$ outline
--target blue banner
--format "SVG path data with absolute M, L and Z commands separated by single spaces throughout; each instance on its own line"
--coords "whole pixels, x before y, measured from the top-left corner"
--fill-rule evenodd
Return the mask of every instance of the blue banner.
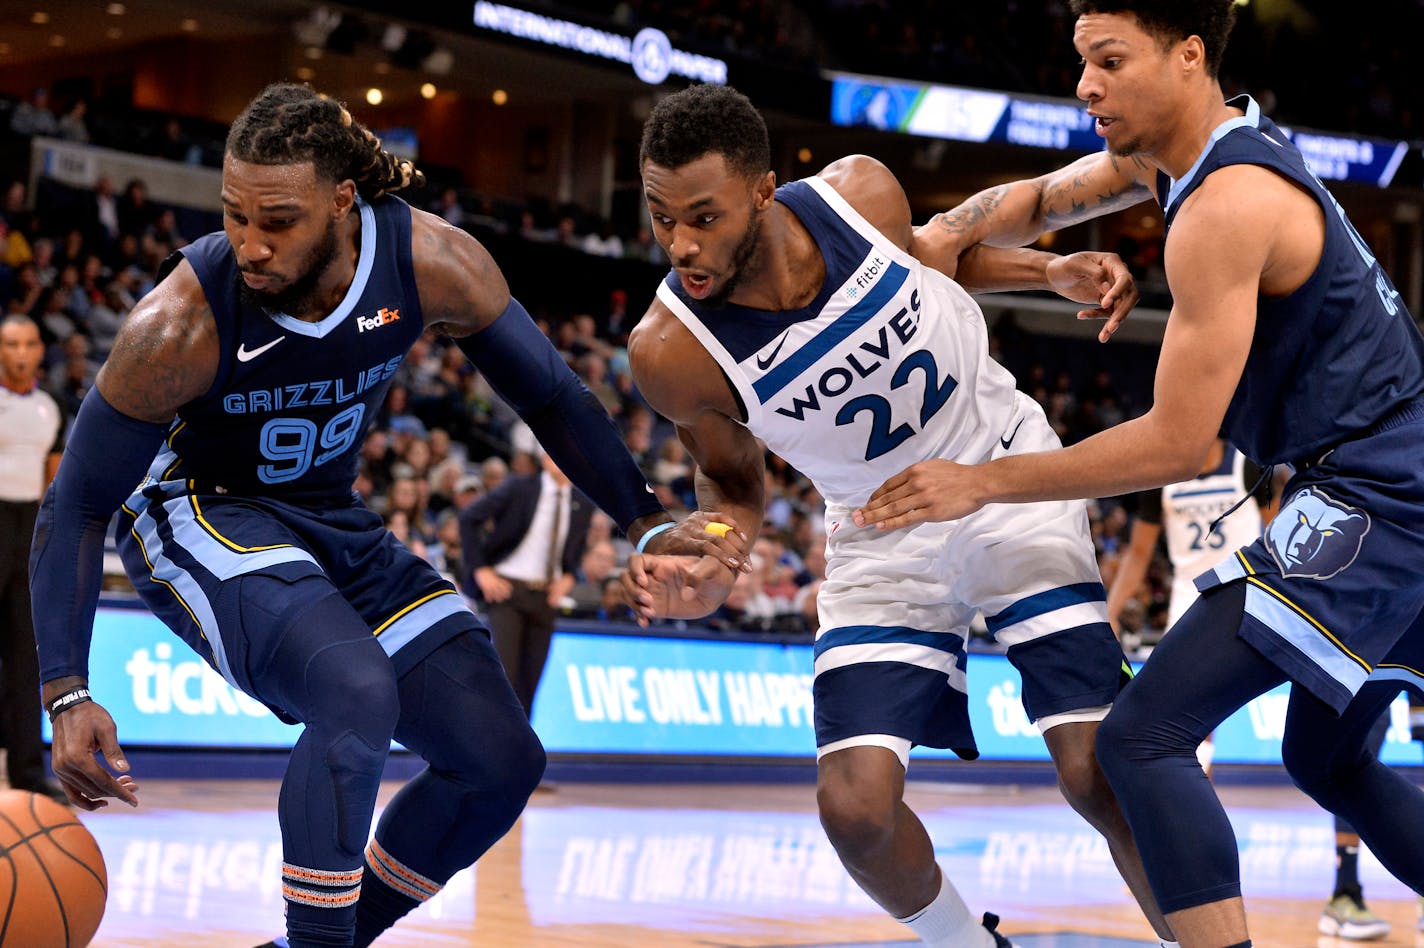
M 868 126 L 889 131 L 968 142 L 992 142 L 1088 153 L 1102 150 L 1104 146 L 1084 105 L 1076 99 L 1042 98 L 993 91 L 846 74 L 832 74 L 831 123 L 843 126 Z M 1405 142 L 1303 130 L 1282 129 L 1293 140 L 1316 175 L 1325 180 L 1342 180 L 1389 187 L 1409 149 Z
M 612 634 L 561 630 L 555 635 L 534 708 L 534 726 L 550 753 L 811 758 L 815 750 L 812 710 L 812 650 L 809 644 Z M 283 748 L 294 744 L 300 728 L 282 724 L 260 703 L 236 691 L 145 610 L 101 608 L 96 619 L 91 656 L 91 689 L 116 720 L 120 741 L 127 747 Z M 993 760 L 1048 760 L 1045 744 L 1022 709 L 1020 677 L 1005 657 L 994 654 L 971 654 L 969 661 L 969 709 L 981 756 Z M 1216 732 L 1216 762 L 1278 764 L 1289 690 L 1285 685 L 1259 698 L 1227 720 Z M 1402 695 L 1391 708 L 1392 724 L 1381 759 L 1392 764 L 1420 765 L 1420 746 L 1410 743 L 1407 704 Z M 953 758 L 950 751 L 918 748 L 915 757 Z

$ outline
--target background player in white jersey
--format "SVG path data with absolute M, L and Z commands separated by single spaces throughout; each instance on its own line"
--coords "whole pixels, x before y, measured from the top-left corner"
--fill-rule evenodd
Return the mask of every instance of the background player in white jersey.
M 1109 619 L 1116 629 L 1125 604 L 1142 585 L 1159 539 L 1165 534 L 1168 557 L 1173 569 L 1167 628 L 1176 622 L 1196 598 L 1195 576 L 1215 566 L 1228 552 L 1255 541 L 1273 514 L 1286 471 L 1277 471 L 1270 485 L 1261 480 L 1261 469 L 1219 437 L 1210 449 L 1198 477 L 1141 493 L 1127 548 L 1107 595 Z M 1255 498 L 1255 503 L 1243 502 L 1248 493 Z
M 844 865 L 866 893 L 930 944 L 974 948 L 1008 944 L 989 915 L 981 928 L 935 863 L 931 840 L 902 798 L 908 753 L 913 744 L 952 748 L 966 759 L 977 755 L 966 709 L 964 642 L 971 616 L 980 609 L 1024 678 L 1024 707 L 1043 732 L 1069 802 L 1107 837 L 1114 858 L 1161 936 L 1170 934 L 1143 885 L 1136 850 L 1092 754 L 1093 735 L 1121 686 L 1125 662 L 1106 620 L 1106 605 L 1082 502 L 1052 503 L 890 537 L 851 523 L 850 507 L 907 460 L 934 457 L 986 459 L 1059 444 L 1040 409 L 989 356 L 982 314 L 965 289 L 912 255 L 910 209 L 902 188 L 885 166 L 861 155 L 838 160 L 813 178 L 776 188 L 763 120 L 745 96 L 725 87 L 695 86 L 662 100 L 646 123 L 640 162 L 653 230 L 674 268 L 630 340 L 630 359 L 637 386 L 653 407 L 671 419 L 698 465 L 697 492 L 703 510 L 729 511 L 754 539 L 764 511 L 762 443 L 811 479 L 827 500 L 828 566 L 820 594 L 814 690 L 821 820 Z M 981 248 L 945 263 L 965 284 L 1001 288 L 1048 287 L 1098 308 L 1115 325 L 1136 298 L 1120 260 L 1107 255 L 1057 256 Z M 681 583 L 688 558 L 634 558 L 623 589 L 643 615 L 699 616 L 711 610 L 728 590 Z

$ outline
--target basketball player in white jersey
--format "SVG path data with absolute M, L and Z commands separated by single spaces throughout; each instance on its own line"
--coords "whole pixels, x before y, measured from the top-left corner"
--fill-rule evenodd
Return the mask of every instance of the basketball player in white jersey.
M 730 511 L 751 544 L 763 519 L 763 444 L 811 479 L 826 499 L 827 571 L 819 596 L 814 687 L 819 809 L 823 826 L 850 874 L 871 897 L 930 945 L 981 948 L 1008 945 L 989 914 L 981 927 L 936 864 L 927 831 L 902 800 L 908 755 L 913 744 L 952 748 L 963 758 L 977 757 L 967 709 L 965 640 L 970 619 L 980 610 L 1022 676 L 1025 709 L 1043 733 L 1069 803 L 1106 836 L 1114 858 L 1160 936 L 1171 936 L 1142 878 L 1137 852 L 1093 756 L 1093 738 L 1124 680 L 1125 661 L 1111 631 L 1082 501 L 994 509 L 962 522 L 887 535 L 852 523 L 850 512 L 888 474 L 915 460 L 940 457 L 988 459 L 1059 445 L 1041 409 L 988 354 L 983 315 L 967 292 L 942 270 L 977 288 L 1053 288 L 1109 317 L 1108 334 L 1136 299 L 1124 266 L 1110 255 L 1005 254 L 985 247 L 928 268 L 914 256 L 909 205 L 900 184 L 882 164 L 860 155 L 839 160 L 814 177 L 775 188 L 765 124 L 747 98 L 723 86 L 695 86 L 660 101 L 645 126 L 640 163 L 652 228 L 674 267 L 628 345 L 635 382 L 649 403 L 672 422 L 697 463 L 697 491 L 703 510 Z M 684 585 L 687 558 L 634 557 L 623 590 L 642 616 L 697 617 L 716 607 L 727 589 Z
M 1261 469 L 1219 438 L 1207 455 L 1202 472 L 1194 479 L 1143 492 L 1130 535 L 1129 544 L 1108 594 L 1108 615 L 1115 628 L 1126 601 L 1140 588 L 1159 538 L 1164 534 L 1173 574 L 1167 626 L 1171 627 L 1197 597 L 1193 578 L 1217 565 L 1229 553 L 1256 540 L 1273 514 L 1280 487 L 1287 478 L 1283 468 L 1269 487 L 1261 481 Z M 1249 493 L 1255 498 L 1255 503 L 1243 502 Z

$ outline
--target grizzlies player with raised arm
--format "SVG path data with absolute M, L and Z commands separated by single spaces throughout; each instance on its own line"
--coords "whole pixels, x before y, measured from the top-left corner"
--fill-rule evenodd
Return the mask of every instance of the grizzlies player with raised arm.
M 1159 901 L 1184 945 L 1217 948 L 1249 944 L 1233 829 L 1193 755 L 1197 743 L 1231 713 L 1284 680 L 1293 682 L 1281 751 L 1293 780 L 1324 807 L 1346 818 L 1385 867 L 1417 892 L 1424 889 L 1424 792 L 1380 761 L 1366 742 L 1370 729 L 1401 688 L 1424 689 L 1424 338 L 1373 254 L 1289 139 L 1248 96 L 1225 102 L 1217 74 L 1234 14 L 1232 0 L 1074 0 L 1076 46 L 1084 60 L 1078 90 L 1109 149 L 1046 176 L 990 189 L 926 227 L 919 236 L 948 254 L 985 240 L 1007 245 L 1156 195 L 1166 214 L 1165 266 L 1173 298 L 1150 411 L 1068 448 L 963 467 L 939 461 L 912 468 L 885 483 L 855 518 L 889 528 L 966 516 L 984 505 L 1112 495 L 1192 477 L 1219 429 L 1258 465 L 1289 464 L 1295 472 L 1266 534 L 1196 580 L 1202 595 L 1159 646 L 1099 731 L 1098 753 L 1130 820 Z
M 105 528 L 120 506 L 119 549 L 129 576 L 148 607 L 230 683 L 304 728 L 290 758 L 277 806 L 283 842 L 282 888 L 290 947 L 365 945 L 478 857 L 510 828 L 542 774 L 545 757 L 483 628 L 452 585 L 390 535 L 352 489 L 360 446 L 404 353 L 427 327 L 449 334 L 529 424 L 559 465 L 637 541 L 660 530 L 659 547 L 704 552 L 711 537 L 697 523 L 672 529 L 606 414 L 508 292 L 498 268 L 473 237 L 391 195 L 419 174 L 390 154 L 341 104 L 299 85 L 275 85 L 255 97 L 229 130 L 221 184 L 226 230 L 198 240 L 169 261 L 159 285 L 132 311 L 81 410 L 41 513 L 31 557 L 44 700 L 54 723 L 53 767 L 72 803 L 84 809 L 138 800 L 112 721 L 85 686 Z M 366 847 L 382 771 L 393 736 L 430 765 L 395 795 Z
M 975 919 L 937 865 L 926 829 L 902 801 L 908 754 L 913 744 L 951 748 L 966 759 L 978 756 L 967 710 L 965 638 L 975 610 L 981 610 L 1023 677 L 1025 709 L 1044 734 L 1068 801 L 1106 836 L 1119 866 L 1163 935 L 1168 934 L 1144 889 L 1133 845 L 1091 752 L 1095 730 L 1121 687 L 1124 659 L 1110 629 L 1083 502 L 1050 503 L 888 537 L 852 524 L 849 511 L 887 475 L 911 460 L 941 456 L 980 460 L 1059 444 L 1041 410 L 990 357 L 982 314 L 964 288 L 912 256 L 909 203 L 893 174 L 864 155 L 837 160 L 818 176 L 776 187 L 764 121 L 744 95 L 723 86 L 695 86 L 660 101 L 645 125 L 640 164 L 653 230 L 674 266 L 630 340 L 630 361 L 640 392 L 671 421 L 698 464 L 697 491 L 703 509 L 729 510 L 755 533 L 764 512 L 762 443 L 812 480 L 826 499 L 827 571 L 818 599 L 814 694 L 821 820 L 845 867 L 868 894 L 931 945 L 992 948 L 1007 941 Z M 1122 262 L 1108 255 L 1054 255 L 989 249 L 954 260 L 962 281 L 997 287 L 1054 287 L 1119 319 L 1134 300 Z M 643 615 L 700 616 L 717 604 L 680 580 L 685 558 L 634 558 L 623 590 Z

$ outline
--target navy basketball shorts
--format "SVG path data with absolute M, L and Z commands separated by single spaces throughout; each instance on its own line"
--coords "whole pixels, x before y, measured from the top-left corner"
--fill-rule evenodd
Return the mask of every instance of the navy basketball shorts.
M 1106 602 L 1083 500 L 991 505 L 961 520 L 883 532 L 853 525 L 848 506 L 827 505 L 827 570 L 817 601 L 820 626 L 815 643 L 814 712 L 818 757 L 850 746 L 873 745 L 891 748 L 905 764 L 912 745 L 948 748 L 967 760 L 978 756 L 967 705 L 967 675 L 972 669 L 964 650 L 970 623 L 979 612 L 1021 676 L 1024 711 L 1042 732 L 1063 723 L 1102 720 L 1131 673 L 1107 619 Z M 1014 451 L 1058 445 L 1040 411 L 1033 426 L 1027 417 Z
M 1391 681 L 1424 694 L 1424 464 L 1424 400 L 1399 411 L 1359 438 L 1343 443 L 1300 471 L 1287 485 L 1280 510 L 1261 538 L 1195 580 L 1202 591 L 1224 583 L 1246 583 L 1245 611 L 1239 634 L 1309 692 L 1341 711 L 1367 681 Z
M 263 639 L 282 630 L 247 627 L 239 617 L 243 577 L 262 575 L 291 583 L 306 577 L 323 577 L 354 608 L 392 659 L 399 676 L 445 641 L 464 631 L 484 628 L 456 589 L 425 561 L 408 550 L 385 529 L 380 518 L 352 494 L 349 501 L 322 507 L 308 507 L 271 499 L 172 490 L 173 482 L 149 486 L 132 496 L 119 517 L 118 546 L 126 571 L 145 605 L 235 687 L 252 695 L 250 662 L 269 654 L 275 643 Z M 264 612 L 281 613 L 281 603 L 264 601 Z

